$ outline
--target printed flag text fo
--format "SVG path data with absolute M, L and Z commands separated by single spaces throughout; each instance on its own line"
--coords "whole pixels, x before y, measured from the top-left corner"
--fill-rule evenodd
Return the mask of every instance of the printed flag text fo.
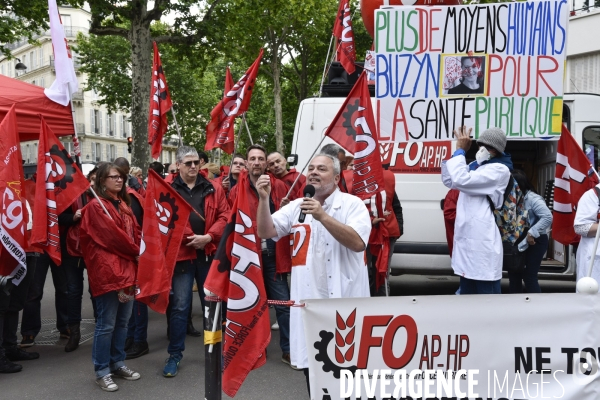
M 223 346 L 223 391 L 231 397 L 235 395 L 250 371 L 264 365 L 266 361 L 264 352 L 271 338 L 268 305 L 261 266 L 260 241 L 258 237 L 247 198 L 250 194 L 244 190 L 240 190 L 235 202 L 216 254 L 205 283 L 205 288 L 227 301 L 227 318 Z M 246 173 L 242 173 L 238 182 L 240 189 L 248 187 Z

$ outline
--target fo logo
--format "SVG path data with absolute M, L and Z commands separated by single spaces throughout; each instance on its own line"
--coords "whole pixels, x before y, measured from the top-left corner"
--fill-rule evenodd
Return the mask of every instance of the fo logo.
M 324 372 L 332 372 L 335 378 L 339 379 L 342 370 L 349 371 L 353 376 L 357 369 L 367 369 L 370 351 L 379 351 L 385 364 L 391 369 L 400 369 L 406 366 L 412 359 L 417 349 L 418 333 L 416 322 L 413 318 L 407 315 L 394 316 L 390 315 L 374 315 L 364 316 L 357 327 L 356 308 L 344 319 L 336 310 L 336 326 L 335 333 L 323 330 L 319 333 L 321 340 L 314 343 L 314 347 L 319 351 L 315 356 L 315 360 L 323 364 L 322 368 Z M 397 336 L 405 336 L 405 348 L 401 351 L 394 345 L 394 341 Z M 373 332 L 374 328 L 385 328 L 383 335 L 378 335 Z M 362 327 L 359 336 L 357 330 Z M 403 331 L 404 335 L 396 335 Z

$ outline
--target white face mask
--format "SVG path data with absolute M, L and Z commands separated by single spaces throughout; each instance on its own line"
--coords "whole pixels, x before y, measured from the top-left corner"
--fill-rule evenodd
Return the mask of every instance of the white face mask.
M 481 146 L 476 154 L 476 160 L 479 165 L 481 165 L 486 161 L 488 161 L 491 157 L 491 156 L 488 150 L 483 146 Z

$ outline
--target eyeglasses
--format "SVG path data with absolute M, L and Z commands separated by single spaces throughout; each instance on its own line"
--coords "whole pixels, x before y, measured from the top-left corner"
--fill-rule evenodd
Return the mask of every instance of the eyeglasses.
M 191 160 L 193 161 L 184 162 L 183 164 L 188 168 L 192 166 L 192 163 L 194 166 L 198 166 L 200 164 L 200 160 Z
M 122 176 L 118 175 L 110 175 L 106 177 L 109 178 L 112 180 L 116 181 L 120 180 L 124 180 L 124 178 Z
M 232 166 L 243 166 L 246 164 L 243 162 L 234 162 L 233 161 Z

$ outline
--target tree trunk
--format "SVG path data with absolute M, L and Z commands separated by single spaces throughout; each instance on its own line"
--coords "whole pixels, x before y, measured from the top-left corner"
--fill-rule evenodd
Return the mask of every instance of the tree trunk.
M 279 61 L 279 44 L 274 41 L 271 62 L 271 69 L 273 77 L 273 89 L 274 101 L 275 121 L 276 129 L 275 134 L 277 151 L 285 154 L 285 145 L 283 139 L 282 107 L 281 94 L 281 67 Z
M 132 48 L 132 96 L 131 110 L 133 147 L 131 165 L 141 168 L 145 176 L 150 160 L 150 148 L 148 144 L 148 122 L 150 87 L 150 83 L 152 64 L 152 44 L 149 23 L 143 21 L 143 18 L 146 14 L 146 1 L 137 2 L 139 10 L 132 19 L 132 22 L 129 40 Z

